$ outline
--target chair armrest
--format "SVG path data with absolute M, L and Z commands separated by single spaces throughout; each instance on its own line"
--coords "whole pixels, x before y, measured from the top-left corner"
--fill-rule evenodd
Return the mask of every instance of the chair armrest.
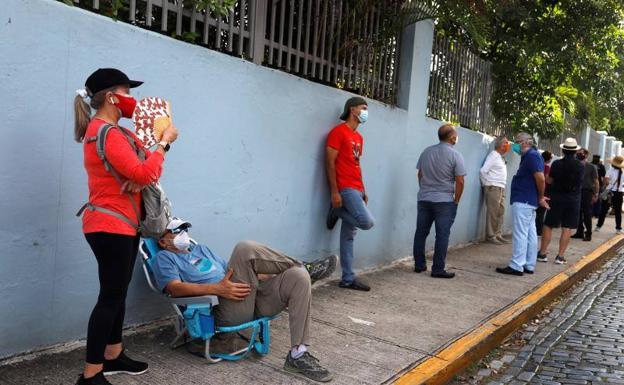
M 184 297 L 168 297 L 169 301 L 173 304 L 183 306 L 194 304 L 209 304 L 215 306 L 219 304 L 218 297 L 213 295 L 204 295 L 206 296 Z

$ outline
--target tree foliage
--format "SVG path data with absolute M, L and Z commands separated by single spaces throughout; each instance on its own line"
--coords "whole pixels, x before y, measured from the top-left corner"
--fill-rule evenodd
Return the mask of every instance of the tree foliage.
M 438 28 L 445 33 L 451 34 L 471 45 L 493 64 L 495 82 L 494 111 L 499 118 L 509 122 L 515 131 L 526 130 L 539 133 L 542 137 L 553 137 L 564 130 L 564 114 L 571 114 L 584 123 L 588 123 L 595 129 L 608 131 L 612 134 L 624 136 L 624 26 L 624 0 L 580 0 L 572 1 L 542 0 L 512 0 L 506 1 L 484 0 L 465 7 L 467 14 L 464 18 L 479 20 L 487 19 L 487 26 L 482 27 L 483 23 L 467 23 L 459 19 L 439 18 Z

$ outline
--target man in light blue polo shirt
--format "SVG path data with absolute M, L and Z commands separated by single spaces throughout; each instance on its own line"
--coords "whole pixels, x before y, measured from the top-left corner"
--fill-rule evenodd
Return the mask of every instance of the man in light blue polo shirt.
M 512 147 L 513 151 L 521 156 L 521 162 L 518 170 L 512 181 L 511 188 L 511 197 L 513 228 L 513 253 L 512 258 L 508 266 L 504 268 L 495 268 L 498 273 L 518 276 L 522 276 L 524 273 L 533 274 L 536 265 L 538 249 L 536 227 L 535 223 L 536 211 L 539 206 L 549 208 L 544 196 L 545 185 L 544 164 L 542 157 L 534 146 L 533 138 L 528 133 L 521 133 L 516 136 L 516 142 Z
M 286 358 L 284 368 L 288 371 L 300 374 L 315 381 L 326 382 L 332 380 L 332 375 L 308 350 L 311 319 L 311 282 L 328 277 L 334 271 L 337 261 L 335 255 L 312 262 L 302 263 L 268 246 L 252 241 L 239 242 L 235 247 L 228 263 L 203 244 L 193 245 L 188 232 L 189 222 L 175 218 L 167 226 L 167 230 L 159 241 L 160 251 L 153 257 L 152 268 L 154 279 L 158 288 L 174 297 L 213 295 L 219 296 L 219 304 L 214 310 L 216 321 L 219 325 L 231 326 L 247 322 L 258 316 L 273 316 L 288 308 L 291 337 L 291 349 Z
M 417 166 L 419 183 L 417 228 L 415 233 L 413 249 L 415 264 L 415 272 L 420 273 L 427 270 L 425 255 L 425 244 L 432 225 L 435 221 L 436 236 L 433 263 L 431 276 L 437 278 L 453 278 L 455 274 L 445 271 L 445 264 L 451 227 L 455 219 L 458 204 L 464 189 L 464 178 L 466 172 L 462 155 L 453 148 L 458 139 L 458 132 L 452 124 L 445 124 L 439 128 L 438 133 L 439 143 L 425 149 L 419 158 Z

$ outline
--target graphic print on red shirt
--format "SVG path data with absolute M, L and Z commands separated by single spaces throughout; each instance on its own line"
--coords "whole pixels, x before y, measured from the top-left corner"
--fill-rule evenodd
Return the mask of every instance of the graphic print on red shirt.
M 336 172 L 336 179 L 339 190 L 350 188 L 356 189 L 360 191 L 364 191 L 360 163 L 360 159 L 363 153 L 363 138 L 360 133 L 351 129 L 346 123 L 342 123 L 331 130 L 327 138 L 327 146 L 338 151 L 338 155 L 335 162 Z

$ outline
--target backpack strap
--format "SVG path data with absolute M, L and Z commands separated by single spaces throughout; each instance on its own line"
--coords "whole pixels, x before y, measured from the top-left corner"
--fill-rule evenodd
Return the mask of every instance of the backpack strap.
M 77 217 L 81 216 L 83 212 L 87 209 L 104 213 L 112 216 L 118 219 L 123 221 L 135 229 L 137 232 L 140 231 L 140 226 L 134 223 L 127 217 L 115 211 L 111 210 L 98 206 L 96 206 L 88 202 L 83 205 L 76 215 Z
M 87 143 L 95 142 L 97 155 L 103 163 L 106 171 L 110 172 L 115 178 L 119 182 L 120 186 L 123 186 L 124 181 L 106 158 L 105 149 L 105 144 L 107 136 L 111 129 L 117 128 L 126 138 L 133 149 L 143 162 L 145 159 L 145 151 L 141 148 L 137 148 L 136 144 L 133 138 L 122 128 L 106 123 L 99 127 L 96 136 L 87 138 Z M 134 199 L 130 193 L 126 193 L 130 201 L 138 222 L 138 225 L 132 221 L 127 217 L 119 213 L 102 207 L 96 206 L 88 202 L 80 208 L 76 216 L 81 216 L 84 210 L 88 209 L 92 211 L 98 211 L 112 216 L 123 221 L 131 226 L 139 233 L 141 229 L 140 223 L 141 219 L 140 211 Z

